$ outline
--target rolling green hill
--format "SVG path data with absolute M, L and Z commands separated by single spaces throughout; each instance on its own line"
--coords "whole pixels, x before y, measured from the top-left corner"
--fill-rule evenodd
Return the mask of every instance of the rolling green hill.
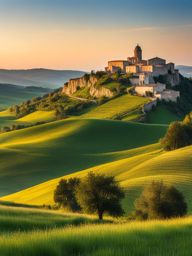
M 109 175 L 114 175 L 119 182 L 126 190 L 126 198 L 124 202 L 124 207 L 129 211 L 133 209 L 133 203 L 144 185 L 154 180 L 163 180 L 168 183 L 177 185 L 185 195 L 189 208 L 190 213 L 192 210 L 192 201 L 191 197 L 192 189 L 192 173 L 191 169 L 192 163 L 191 153 L 192 147 L 188 147 L 178 150 L 170 152 L 164 152 L 160 150 L 157 144 L 142 148 L 124 152 L 124 158 L 122 159 L 96 166 L 77 173 L 73 173 L 65 178 L 77 176 L 82 177 L 91 171 L 97 172 Z M 49 204 L 53 204 L 53 192 L 59 180 L 58 178 L 53 180 L 49 181 L 31 188 L 3 198 L 3 200 L 22 203 L 42 205 L 44 203 Z
M 46 122 L 54 121 L 56 119 L 55 115 L 55 111 L 36 111 L 23 117 L 16 120 L 16 122 L 21 123 L 34 123 L 43 121 Z
M 163 136 L 167 126 L 162 126 L 142 124 L 132 123 L 119 121 L 103 120 L 72 119 L 54 122 L 38 126 L 25 129 L 2 134 L 0 136 L 0 157 L 1 161 L 0 172 L 0 194 L 3 195 L 9 194 L 40 183 L 44 181 L 99 165 L 105 163 L 124 158 L 132 154 L 129 150 L 157 142 L 159 138 Z M 136 139 L 133 134 L 138 134 Z M 134 153 L 137 154 L 137 149 Z

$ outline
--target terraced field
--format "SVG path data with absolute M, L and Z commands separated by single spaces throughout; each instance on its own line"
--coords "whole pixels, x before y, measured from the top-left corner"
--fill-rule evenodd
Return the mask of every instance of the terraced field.
M 84 118 L 88 118 L 107 119 L 111 119 L 116 117 L 121 116 L 125 114 L 129 114 L 134 111 L 140 109 L 143 105 L 149 101 L 149 100 L 143 97 L 140 97 L 128 95 L 124 95 L 124 96 L 119 97 L 112 100 L 95 108 L 82 116 Z

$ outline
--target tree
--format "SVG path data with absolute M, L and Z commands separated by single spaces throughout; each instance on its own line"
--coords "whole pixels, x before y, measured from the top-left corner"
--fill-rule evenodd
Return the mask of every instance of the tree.
M 123 210 L 120 203 L 121 199 L 125 196 L 123 191 L 113 177 L 106 176 L 90 172 L 87 176 L 79 185 L 76 192 L 77 200 L 82 209 L 86 212 L 91 213 L 97 213 L 100 220 L 104 219 L 103 218 L 103 215 L 105 212 L 112 216 L 119 216 L 123 214 Z
M 184 124 L 188 125 L 192 125 L 192 112 L 190 112 L 190 113 L 186 115 L 183 121 Z
M 150 185 L 146 186 L 141 195 L 139 199 L 136 200 L 135 205 L 136 211 L 136 215 L 142 218 L 143 219 L 161 219 L 175 217 L 179 217 L 184 216 L 187 212 L 187 205 L 184 199 L 183 194 L 179 191 L 173 186 L 167 186 L 162 183 L 164 182 L 158 182 L 153 181 Z
M 67 180 L 65 179 L 61 179 L 54 192 L 54 199 L 55 203 L 58 203 L 61 208 L 61 206 L 75 212 L 80 210 L 80 208 L 77 202 L 75 195 L 75 191 L 77 186 L 79 185 L 80 181 L 78 178 L 71 178 Z
M 171 124 L 170 125 L 165 136 L 161 141 L 161 143 L 164 149 L 167 150 L 172 150 L 187 146 L 192 144 L 192 126 L 190 125 L 185 124 L 181 122 L 175 122 Z

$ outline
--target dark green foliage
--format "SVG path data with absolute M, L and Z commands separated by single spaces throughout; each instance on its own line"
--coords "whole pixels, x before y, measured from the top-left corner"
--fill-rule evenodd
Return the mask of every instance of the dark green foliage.
M 136 200 L 135 204 L 136 212 L 136 216 L 143 219 L 162 219 L 174 217 L 179 217 L 184 216 L 187 212 L 187 205 L 184 199 L 183 194 L 179 191 L 173 186 L 167 186 L 163 184 L 163 182 L 154 181 L 144 189 L 139 199 Z
M 13 130 L 18 130 L 31 127 L 41 125 L 47 123 L 43 121 L 39 121 L 39 122 L 28 124 L 12 124 L 9 128 L 9 126 L 2 127 L 1 130 L 2 133 L 6 132 L 15 131 Z
M 55 110 L 56 112 L 56 118 L 58 119 L 62 119 L 67 117 L 67 115 L 74 115 L 78 114 L 81 110 L 86 108 L 93 104 L 92 102 L 85 102 L 74 99 L 72 99 L 65 95 L 61 92 L 61 88 L 54 91 L 41 97 L 37 97 L 22 103 L 23 104 L 12 106 L 9 110 L 14 113 L 19 118 L 20 118 L 26 115 L 34 112 L 38 110 L 43 110 L 48 111 Z
M 164 138 L 161 141 L 161 143 L 164 149 L 170 151 L 168 150 L 173 150 L 190 145 L 192 145 L 192 126 L 190 125 L 185 124 L 181 122 L 173 122 L 175 123 L 171 123 Z
M 58 203 L 61 208 L 61 206 L 65 208 L 66 208 L 71 211 L 75 212 L 80 210 L 80 208 L 77 202 L 75 195 L 75 191 L 80 182 L 81 181 L 77 178 L 71 178 L 67 180 L 63 179 L 61 179 L 54 192 L 54 199 L 55 203 Z
M 181 76 L 180 75 L 181 81 L 179 85 L 174 88 L 179 91 L 180 91 L 180 99 L 179 99 L 177 104 L 179 108 L 182 113 L 186 114 L 190 112 L 192 109 L 192 80 L 188 79 L 189 78 L 185 78 Z
M 87 176 L 79 185 L 77 188 L 76 195 L 77 195 L 77 199 L 81 207 L 85 212 L 92 213 L 97 213 L 100 220 L 104 219 L 103 218 L 103 214 L 106 213 L 113 216 L 120 216 L 123 214 L 123 210 L 120 203 L 121 199 L 125 196 L 123 191 L 113 177 L 106 176 L 98 174 L 95 174 L 91 172 Z

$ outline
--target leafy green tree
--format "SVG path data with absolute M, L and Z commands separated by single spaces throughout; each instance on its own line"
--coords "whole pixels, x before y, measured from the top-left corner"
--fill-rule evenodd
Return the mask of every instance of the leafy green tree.
M 170 125 L 165 136 L 161 141 L 161 143 L 164 149 L 170 151 L 168 150 L 173 150 L 190 145 L 192 144 L 192 126 L 190 125 L 184 124 L 180 122 L 175 122 L 171 124 Z
M 54 192 L 54 199 L 55 203 L 58 203 L 61 208 L 61 206 L 75 212 L 80 210 L 79 204 L 77 202 L 75 195 L 75 191 L 80 182 L 81 181 L 77 178 L 71 178 L 67 180 L 65 179 L 61 179 Z
M 186 115 L 183 121 L 184 124 L 188 125 L 192 125 L 192 112 L 190 112 L 190 113 Z
M 141 195 L 135 202 L 136 216 L 141 218 L 144 219 L 162 219 L 174 217 L 179 217 L 184 216 L 187 212 L 187 205 L 184 198 L 183 194 L 179 191 L 173 186 L 167 186 L 163 184 L 163 182 L 154 181 L 150 185 L 146 186 Z
M 77 188 L 76 194 L 79 204 L 84 211 L 90 213 L 97 213 L 100 220 L 104 219 L 103 218 L 103 213 L 107 213 L 112 216 L 119 216 L 123 214 L 123 210 L 120 202 L 123 197 L 124 197 L 124 193 L 123 191 L 113 177 L 106 176 L 90 172 L 85 179 L 81 182 Z

